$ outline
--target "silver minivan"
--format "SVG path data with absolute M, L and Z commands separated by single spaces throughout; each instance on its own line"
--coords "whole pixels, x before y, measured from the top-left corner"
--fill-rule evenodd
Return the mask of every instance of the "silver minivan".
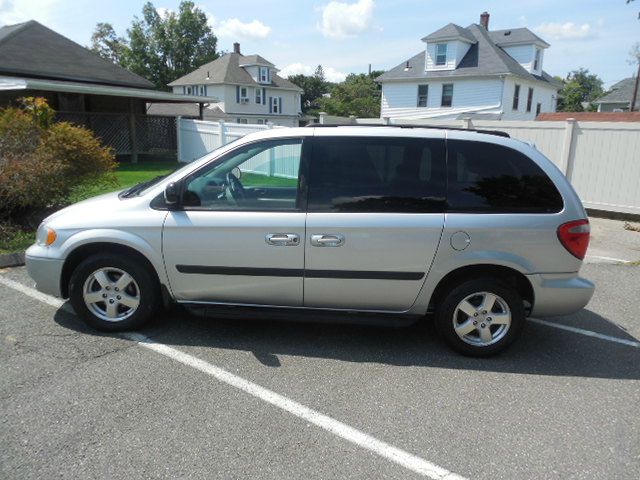
M 412 323 L 430 313 L 446 342 L 462 354 L 485 356 L 502 350 L 518 336 L 527 316 L 565 315 L 583 308 L 591 298 L 595 286 L 578 275 L 589 242 L 589 225 L 582 203 L 562 173 L 536 149 L 499 132 L 381 126 L 318 126 L 270 130 L 248 135 L 164 177 L 75 204 L 46 218 L 38 230 L 36 242 L 26 253 L 27 269 L 41 291 L 69 299 L 77 314 L 96 329 L 112 331 L 138 328 L 163 305 L 176 302 L 194 311 L 223 315 L 233 309 L 236 317 L 289 317 L 345 321 L 358 320 L 395 324 Z

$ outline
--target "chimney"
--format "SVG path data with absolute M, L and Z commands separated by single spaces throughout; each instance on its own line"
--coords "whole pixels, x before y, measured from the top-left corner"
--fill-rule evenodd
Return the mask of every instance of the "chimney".
M 484 27 L 487 31 L 489 28 L 489 19 L 490 15 L 489 13 L 485 11 L 480 16 L 480 25 Z
M 240 54 L 240 43 L 236 42 L 233 45 L 233 49 L 234 53 Z

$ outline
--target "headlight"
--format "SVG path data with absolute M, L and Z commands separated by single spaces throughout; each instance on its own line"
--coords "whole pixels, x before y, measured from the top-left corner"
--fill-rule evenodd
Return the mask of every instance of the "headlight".
M 38 229 L 36 235 L 36 243 L 41 246 L 48 246 L 52 244 L 56 239 L 56 232 L 52 229 L 48 227 L 44 224 L 41 224 Z

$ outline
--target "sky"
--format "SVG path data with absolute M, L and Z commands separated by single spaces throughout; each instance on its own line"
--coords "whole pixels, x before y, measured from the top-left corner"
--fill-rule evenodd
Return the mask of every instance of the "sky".
M 311 74 L 318 64 L 322 64 L 328 80 L 339 81 L 348 73 L 367 72 L 370 63 L 374 70 L 384 70 L 394 67 L 424 49 L 421 38 L 451 22 L 464 26 L 479 22 L 479 15 L 485 10 L 491 14 L 489 29 L 528 27 L 552 45 L 545 52 L 543 68 L 552 75 L 566 76 L 567 72 L 582 67 L 598 74 L 604 81 L 606 87 L 633 74 L 636 70 L 629 62 L 629 52 L 634 42 L 640 42 L 640 0 L 627 4 L 625 0 L 518 0 L 504 1 L 482 0 L 341 0 L 321 1 L 303 0 L 193 0 L 205 12 L 218 39 L 218 49 L 230 51 L 234 41 L 240 42 L 243 54 L 260 54 L 276 65 L 283 75 L 299 73 Z M 133 0 L 0 0 L 0 26 L 34 19 L 82 45 L 89 45 L 92 32 L 97 22 L 110 22 L 119 34 L 125 33 L 135 15 L 140 15 L 144 1 Z M 154 0 L 153 5 L 161 12 L 178 9 L 179 0 Z

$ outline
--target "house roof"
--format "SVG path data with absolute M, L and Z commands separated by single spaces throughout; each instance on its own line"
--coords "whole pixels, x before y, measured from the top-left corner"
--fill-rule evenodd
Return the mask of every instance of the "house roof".
M 540 113 L 535 119 L 539 121 L 565 121 L 570 118 L 580 121 L 623 122 L 640 122 L 640 112 L 552 112 L 548 112 L 546 113 Z
M 618 103 L 627 105 L 630 103 L 633 92 L 635 80 L 635 77 L 629 77 L 613 85 L 610 92 L 597 99 L 593 103 L 597 104 L 606 103 Z M 636 105 L 640 104 L 640 87 L 636 95 Z
M 532 81 L 543 82 L 554 88 L 559 88 L 557 82 L 545 72 L 540 75 L 531 74 L 501 48 L 492 41 L 486 29 L 474 23 L 465 29 L 476 40 L 454 70 L 425 71 L 425 54 L 424 50 L 375 79 L 380 82 L 390 81 L 438 78 L 488 76 L 503 75 L 514 75 Z
M 244 65 L 255 64 L 259 59 L 271 64 L 258 55 L 245 56 L 237 53 L 227 53 L 227 54 L 213 61 L 203 65 L 197 69 L 170 83 L 169 86 L 176 86 L 200 84 L 226 84 L 256 86 L 266 86 L 268 85 L 256 82 L 246 70 L 239 65 Z M 287 80 L 282 78 L 273 72 L 271 76 L 272 82 L 269 86 L 277 88 L 302 91 L 299 87 Z
M 155 88 L 151 82 L 109 61 L 35 21 L 30 21 L 19 24 L 0 27 L 0 74 L 71 81 L 139 88 Z
M 186 103 L 182 104 L 172 103 L 149 103 L 147 106 L 147 115 L 176 116 L 199 118 L 199 105 L 196 103 Z M 237 118 L 233 115 L 230 115 L 226 113 L 216 105 L 209 105 L 203 109 L 203 120 L 231 120 Z
M 255 55 L 241 56 L 240 65 L 260 65 L 272 67 L 276 66 L 270 62 L 259 55 L 253 54 Z
M 422 37 L 422 41 L 429 42 L 435 42 L 443 40 L 457 38 L 461 38 L 471 43 L 475 43 L 476 41 L 475 37 L 466 29 L 453 23 L 449 23 L 449 24 L 423 38 Z
M 522 44 L 540 43 L 546 47 L 550 45 L 527 28 L 516 28 L 514 29 L 493 30 L 488 32 L 491 40 L 497 45 L 501 47 Z

